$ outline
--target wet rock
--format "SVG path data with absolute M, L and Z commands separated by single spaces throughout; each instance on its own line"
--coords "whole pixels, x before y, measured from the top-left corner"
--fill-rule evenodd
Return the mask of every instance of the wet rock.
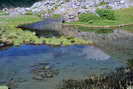
M 56 76 L 59 74 L 59 71 L 53 67 L 49 65 L 51 64 L 47 63 L 38 63 L 40 64 L 33 65 L 32 68 L 31 73 L 32 71 L 33 77 L 31 77 L 35 80 L 43 80 L 55 77 Z

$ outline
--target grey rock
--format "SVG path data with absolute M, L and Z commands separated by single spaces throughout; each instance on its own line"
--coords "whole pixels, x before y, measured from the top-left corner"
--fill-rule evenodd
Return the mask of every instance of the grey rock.
M 9 15 L 15 16 L 13 15 L 22 15 L 27 13 L 25 12 L 32 11 L 33 14 L 41 14 L 39 13 L 43 14 L 44 17 L 48 17 L 53 14 L 59 14 L 63 16 L 64 16 L 64 17 L 67 23 L 68 22 L 73 21 L 77 21 L 78 19 L 77 14 L 88 13 L 95 13 L 95 10 L 98 8 L 104 8 L 113 7 L 111 8 L 115 10 L 117 9 L 124 8 L 128 8 L 129 6 L 133 6 L 133 1 L 129 0 L 79 0 L 81 1 L 77 0 L 70 0 L 69 2 L 65 2 L 65 0 L 43 0 L 45 1 L 40 1 L 33 4 L 31 7 L 27 8 L 20 8 L 20 7 L 12 9 L 6 9 L 8 8 L 4 9 L 9 13 Z M 100 5 L 101 2 L 105 2 L 108 4 L 104 5 Z

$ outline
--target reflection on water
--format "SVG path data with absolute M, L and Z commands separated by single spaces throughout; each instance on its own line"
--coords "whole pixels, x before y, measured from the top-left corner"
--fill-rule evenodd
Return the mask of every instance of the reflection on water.
M 101 49 L 106 53 L 119 59 L 125 60 L 125 59 L 127 60 L 133 58 L 133 45 L 132 47 L 133 43 L 133 26 L 129 26 L 118 28 L 107 29 L 103 28 L 102 30 L 102 28 L 98 28 L 94 29 L 95 28 L 90 29 L 92 28 L 83 27 L 79 27 L 65 26 L 66 27 L 62 30 L 66 30 L 64 32 L 65 35 L 75 36 L 76 37 L 82 38 L 86 40 L 91 40 L 95 43 L 97 47 Z
M 57 85 L 62 82 L 60 80 L 72 78 L 75 79 L 81 79 L 87 77 L 88 75 L 97 74 L 105 72 L 108 72 L 113 70 L 117 67 L 121 67 L 121 66 L 125 65 L 118 60 L 114 59 L 109 55 L 105 53 L 101 50 L 100 49 L 93 46 L 77 46 L 59 47 L 41 46 L 23 45 L 25 46 L 9 48 L 10 49 L 6 50 L 0 51 L 0 69 L 1 67 L 0 74 L 0 83 L 4 83 L 8 82 L 12 79 L 17 87 L 14 89 L 43 89 L 41 88 L 48 89 L 56 89 Z M 34 80 L 33 78 L 33 74 L 31 73 L 32 65 L 38 64 L 39 63 L 47 63 L 51 64 L 48 66 L 56 68 L 59 72 L 58 75 L 57 75 L 52 78 L 46 79 L 42 81 Z M 48 68 L 50 67 L 45 67 Z
M 83 50 L 84 51 L 80 54 L 82 54 L 83 52 L 84 56 L 85 57 L 88 59 L 102 60 L 107 60 L 111 58 L 112 57 L 108 55 L 101 50 L 95 47 L 91 46 L 92 47 L 89 47 Z M 87 51 L 87 49 L 88 49 L 88 50 Z M 96 50 L 97 50 L 97 51 L 96 52 Z
M 111 28 L 91 28 L 78 26 L 77 28 L 81 31 L 84 32 L 94 32 L 98 34 L 103 34 L 112 33 L 113 31 L 113 29 Z

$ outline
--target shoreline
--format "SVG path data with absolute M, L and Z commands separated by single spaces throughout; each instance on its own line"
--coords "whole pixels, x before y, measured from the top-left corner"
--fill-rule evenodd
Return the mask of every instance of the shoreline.
M 133 26 L 133 23 L 129 24 L 125 24 L 115 25 L 110 26 L 112 25 L 103 26 L 99 26 L 95 25 L 97 26 L 91 26 L 90 24 L 86 25 L 88 24 L 72 24 L 66 23 L 62 25 L 65 26 L 79 26 L 91 28 L 118 28 L 128 26 Z

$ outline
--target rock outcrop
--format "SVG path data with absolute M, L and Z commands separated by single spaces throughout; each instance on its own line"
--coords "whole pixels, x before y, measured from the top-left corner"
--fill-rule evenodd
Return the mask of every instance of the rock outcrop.
M 41 1 L 34 3 L 31 7 L 27 8 L 20 8 L 20 7 L 12 9 L 3 9 L 6 10 L 9 14 L 10 15 L 17 15 L 22 14 L 20 15 L 29 14 L 38 14 L 39 16 L 46 17 L 52 16 L 54 14 L 58 14 L 63 16 L 66 22 L 77 21 L 78 19 L 78 15 L 82 13 L 95 13 L 96 9 L 99 8 L 108 8 L 108 7 L 113 9 L 128 8 L 128 7 L 133 5 L 133 1 L 129 0 L 71 0 L 67 1 L 63 0 L 45 0 Z

